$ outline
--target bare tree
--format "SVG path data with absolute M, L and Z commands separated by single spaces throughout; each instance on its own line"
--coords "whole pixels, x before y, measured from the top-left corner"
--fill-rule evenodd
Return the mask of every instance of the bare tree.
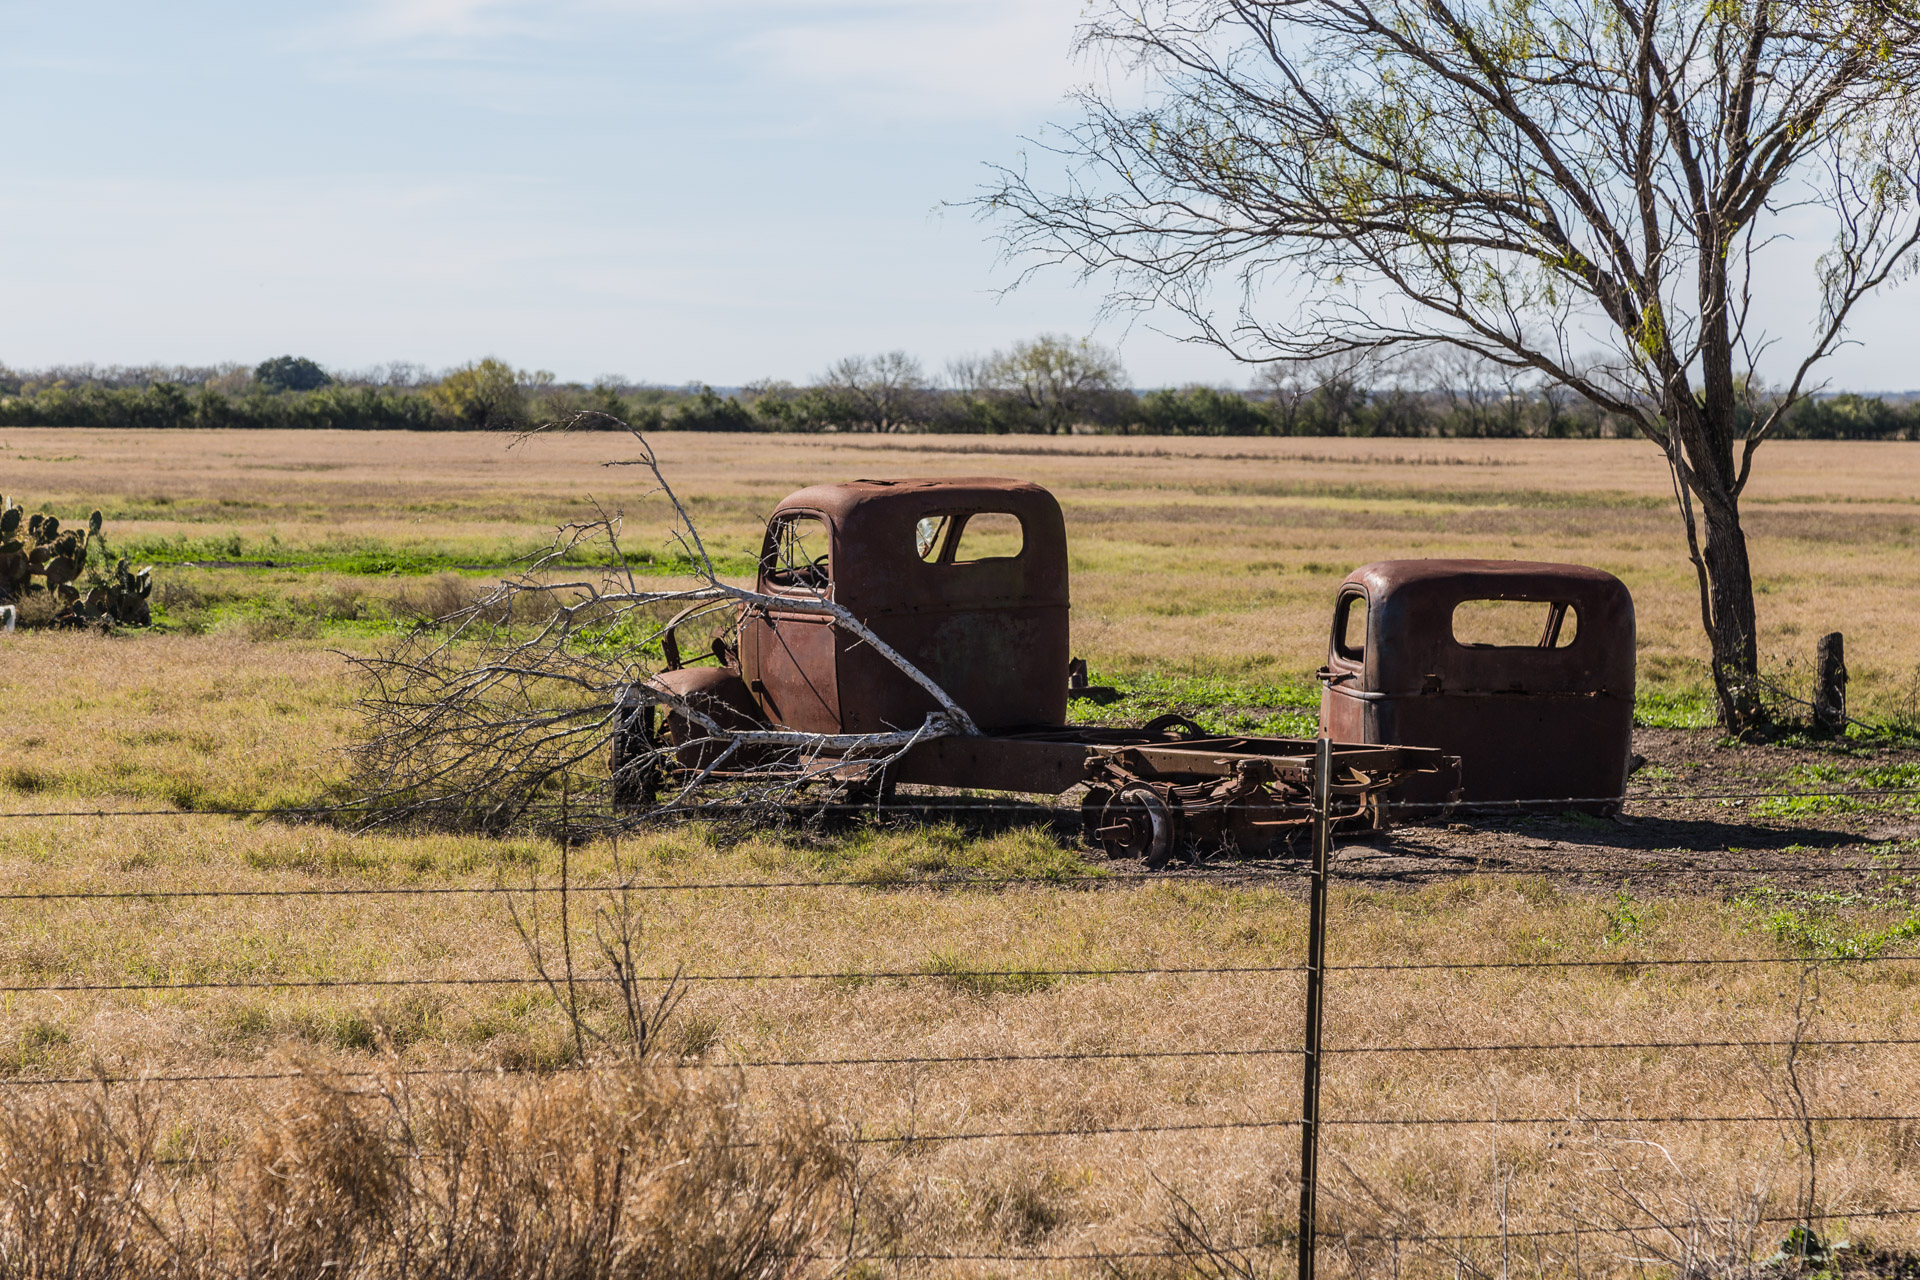
M 850 424 L 878 432 L 897 431 L 925 419 L 929 386 L 920 362 L 900 349 L 872 357 L 854 356 L 841 359 L 829 369 L 819 385 L 843 402 Z
M 1016 397 L 1050 435 L 1068 432 L 1105 399 L 1124 386 L 1125 373 L 1116 354 L 1088 339 L 1073 340 L 1059 335 L 1043 335 L 1031 341 L 1017 343 L 1007 351 L 996 353 L 988 362 L 985 374 L 990 386 Z
M 1444 347 L 1417 354 L 1408 370 L 1422 376 L 1454 422 L 1449 434 L 1473 437 L 1514 437 L 1523 434 L 1530 396 L 1524 386 L 1526 368 L 1503 364 L 1459 347 Z
M 1859 299 L 1913 269 L 1920 64 L 1920 15 L 1893 0 L 1520 0 L 1104 0 L 1081 30 L 1081 46 L 1146 78 L 1148 92 L 1087 90 L 1060 147 L 1068 176 L 1056 184 L 1004 169 L 982 205 L 1009 220 L 1009 250 L 1035 266 L 1058 261 L 1113 280 L 1112 306 L 1171 306 L 1199 337 L 1250 360 L 1444 345 L 1541 374 L 1635 425 L 1665 452 L 1696 575 L 1721 715 L 1735 731 L 1762 724 L 1751 569 L 1738 506 L 1759 444 L 1811 388 L 1814 368 L 1837 347 Z M 1810 209 L 1832 224 L 1835 238 L 1815 269 L 1821 305 L 1777 393 L 1758 404 L 1759 362 L 1771 342 L 1752 316 L 1758 254 Z M 1214 287 L 1233 280 L 1243 301 L 1231 320 L 1215 314 Z M 1599 340 L 1612 355 L 1601 369 L 1579 367 L 1568 353 Z M 1263 287 L 1276 277 L 1296 286 L 1288 303 Z
M 1572 393 L 1564 385 L 1549 378 L 1541 378 L 1534 389 L 1541 403 L 1542 433 L 1549 438 L 1559 438 L 1569 434 L 1569 420 L 1568 409 L 1572 401 Z
M 946 364 L 942 381 L 945 389 L 964 396 L 977 396 L 989 389 L 992 358 L 975 355 L 966 355 L 949 360 Z
M 1254 380 L 1253 393 L 1268 404 L 1280 435 L 1306 434 L 1316 416 L 1326 417 L 1334 429 L 1359 406 L 1364 382 L 1375 363 L 1363 352 L 1349 352 L 1315 358 L 1271 361 L 1262 365 Z

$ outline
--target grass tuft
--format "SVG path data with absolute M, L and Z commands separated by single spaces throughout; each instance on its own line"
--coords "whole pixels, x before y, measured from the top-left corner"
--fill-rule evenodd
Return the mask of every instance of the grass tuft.
M 1049 990 L 1063 981 L 1059 975 L 1015 967 L 1003 961 L 982 959 L 951 952 L 936 952 L 929 959 L 925 968 L 940 976 L 940 982 L 950 990 L 977 999 L 985 999 L 1002 995 L 1027 995 Z

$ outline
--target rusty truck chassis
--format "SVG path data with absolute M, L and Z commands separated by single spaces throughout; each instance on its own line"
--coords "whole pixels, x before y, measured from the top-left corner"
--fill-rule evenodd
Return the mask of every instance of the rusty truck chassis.
M 1080 804 L 1082 837 L 1113 859 L 1137 859 L 1156 870 L 1175 858 L 1214 853 L 1303 857 L 1313 818 L 1313 776 L 1318 742 L 1313 739 L 1212 735 L 1180 715 L 1164 715 L 1137 727 L 1066 726 L 976 734 L 955 733 L 933 716 L 931 730 L 901 749 L 875 748 L 846 735 L 786 769 L 763 747 L 732 752 L 733 768 L 715 767 L 716 750 L 736 738 L 757 737 L 751 730 L 723 725 L 698 704 L 656 691 L 653 700 L 629 707 L 621 729 L 632 741 L 616 758 L 653 761 L 659 772 L 645 782 L 643 808 L 663 789 L 785 782 L 799 791 L 823 789 L 852 808 L 884 809 L 900 787 L 1060 796 L 1084 786 Z M 1395 792 L 1417 777 L 1438 784 L 1444 796 L 1458 791 L 1459 760 L 1435 750 L 1417 747 L 1333 744 L 1330 790 L 1332 826 L 1349 834 L 1381 830 L 1406 813 L 1392 802 Z M 666 648 L 672 670 L 682 669 L 677 639 L 669 628 Z M 731 651 L 721 643 L 712 655 L 726 665 Z M 1427 806 L 1421 817 L 1443 816 L 1446 807 Z

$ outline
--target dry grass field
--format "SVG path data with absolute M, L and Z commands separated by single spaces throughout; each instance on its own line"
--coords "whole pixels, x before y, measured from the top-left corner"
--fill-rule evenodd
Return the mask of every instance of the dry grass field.
M 324 803 L 339 794 L 356 690 L 345 661 L 453 587 L 534 548 L 592 497 L 626 512 L 632 548 L 664 520 L 612 435 L 541 438 L 509 450 L 498 436 L 5 432 L 0 489 L 63 514 L 102 506 L 110 539 L 163 556 L 164 624 L 152 634 L 0 636 L 0 811 L 120 813 L 0 820 L 0 1241 L 0 1275 L 73 1244 L 67 1274 L 773 1275 L 792 1258 L 806 1275 L 1290 1275 L 1305 914 L 1298 876 L 1275 866 L 1143 878 L 1036 831 L 866 826 L 818 834 L 683 828 L 573 846 L 563 935 L 552 838 L 347 832 L 328 825 L 170 811 Z M 1776 863 L 1870 868 L 1799 889 L 1790 876 L 1676 877 L 1660 847 L 1614 853 L 1604 890 L 1563 874 L 1511 874 L 1509 853 L 1552 847 L 1573 867 L 1599 837 L 1557 820 L 1424 835 L 1457 871 L 1342 879 L 1332 897 L 1333 966 L 1529 966 L 1336 969 L 1329 981 L 1323 1265 L 1339 1275 L 1680 1274 L 1659 1252 L 1769 1254 L 1797 1209 L 1808 1188 L 1856 1246 L 1920 1243 L 1920 1218 L 1870 1215 L 1920 1204 L 1920 1121 L 1792 1118 L 1920 1115 L 1920 920 L 1912 903 L 1920 833 L 1909 801 L 1756 816 L 1700 800 L 1688 838 L 1734 867 L 1765 840 Z M 1062 497 L 1074 550 L 1075 645 L 1100 671 L 1178 699 L 1294 686 L 1320 662 L 1331 589 L 1351 566 L 1387 556 L 1461 555 L 1580 560 L 1620 574 L 1639 603 L 1642 686 L 1684 703 L 1699 686 L 1701 641 L 1664 470 L 1649 445 L 1608 442 L 663 437 L 661 455 L 718 552 L 751 555 L 765 510 L 801 483 L 858 476 L 992 473 L 1037 479 Z M 1879 715 L 1911 710 L 1920 445 L 1770 445 L 1748 507 L 1769 654 L 1804 659 L 1820 631 L 1845 630 L 1856 696 Z M 634 879 L 640 971 L 695 976 L 648 1060 L 579 1075 L 566 1004 L 537 980 L 524 939 L 535 921 L 550 971 L 572 944 L 586 1024 L 617 1032 L 622 1011 L 592 937 L 613 927 L 616 880 Z M 1711 730 L 1662 737 L 1634 823 L 1714 756 Z M 1808 769 L 1910 769 L 1908 757 L 1770 756 L 1754 777 L 1782 784 Z M 864 884 L 750 889 L 691 886 L 850 879 Z M 1193 1257 L 1197 1231 L 1243 1255 Z M 1714 956 L 1766 964 L 1647 964 Z
M 1662 457 L 1646 442 L 1433 440 L 719 436 L 665 434 L 655 443 L 715 548 L 739 563 L 756 552 L 762 519 L 779 497 L 804 484 L 860 476 L 993 474 L 1028 478 L 1052 488 L 1065 506 L 1074 554 L 1075 644 L 1099 669 L 1128 674 L 1150 671 L 1277 681 L 1297 679 L 1321 663 L 1332 588 L 1349 569 L 1375 559 L 1410 556 L 1478 556 L 1576 561 L 1614 571 L 1633 589 L 1639 614 L 1642 683 L 1653 688 L 1698 686 L 1702 670 L 1697 598 Z M 68 432 L 10 430 L 0 442 L 0 472 L 9 491 L 57 510 L 106 509 L 110 536 L 138 550 L 198 561 L 263 560 L 309 568 L 174 573 L 174 613 L 193 614 L 192 602 L 273 595 L 302 607 L 278 613 L 282 627 L 306 619 L 347 621 L 422 584 L 387 570 L 501 562 L 544 545 L 556 525 L 582 517 L 589 497 L 626 514 L 632 550 L 658 550 L 667 508 L 645 494 L 644 473 L 604 465 L 633 455 L 622 437 L 599 433 L 539 438 L 511 448 L 500 435 L 321 432 Z M 1912 701 L 1919 663 L 1906 622 L 1920 586 L 1920 446 L 1902 443 L 1781 442 L 1764 447 L 1745 507 L 1761 601 L 1762 650 L 1777 667 L 1808 662 L 1818 633 L 1845 631 L 1856 699 L 1891 710 Z

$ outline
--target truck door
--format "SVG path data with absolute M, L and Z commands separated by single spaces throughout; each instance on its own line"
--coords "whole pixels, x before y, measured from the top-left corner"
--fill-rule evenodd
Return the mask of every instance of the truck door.
M 802 732 L 835 734 L 841 731 L 833 622 L 824 615 L 784 611 L 775 606 L 762 613 L 749 611 L 740 624 L 742 675 L 772 724 Z M 759 567 L 758 590 L 767 595 L 823 600 L 832 599 L 831 529 L 825 516 L 812 512 L 784 511 L 769 523 Z
M 1365 675 L 1369 611 L 1366 589 L 1355 582 L 1344 585 L 1335 603 L 1327 666 L 1318 674 L 1323 686 L 1320 715 L 1321 732 L 1341 742 L 1369 742 L 1364 693 L 1368 687 Z

